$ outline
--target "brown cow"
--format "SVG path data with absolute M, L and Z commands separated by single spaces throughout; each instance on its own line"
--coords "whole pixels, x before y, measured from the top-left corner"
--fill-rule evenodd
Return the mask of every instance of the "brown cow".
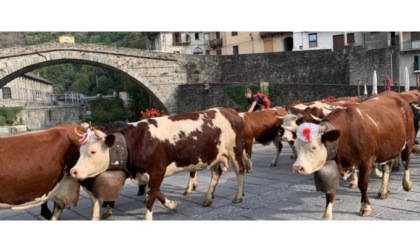
M 409 169 L 410 157 L 415 138 L 414 133 L 413 113 L 409 104 L 394 92 L 386 91 L 361 103 L 350 105 L 345 109 L 336 109 L 323 119 L 320 125 L 305 123 L 298 127 L 295 145 L 298 155 L 297 159 L 293 166 L 293 172 L 303 175 L 315 173 L 316 188 L 326 193 L 326 206 L 323 219 L 332 219 L 332 207 L 335 197 L 339 175 L 344 176 L 347 172 L 351 172 L 357 167 L 359 171 L 359 177 L 358 186 L 362 194 L 360 216 L 370 216 L 372 211 L 367 193 L 369 178 L 374 162 L 384 164 L 384 174 L 381 188 L 378 194 L 378 198 L 384 198 L 388 197 L 390 168 L 394 159 L 400 155 L 405 163 L 405 169 L 403 179 L 403 189 L 410 192 L 412 185 Z
M 76 162 L 79 156 L 79 137 L 74 133 L 75 128 L 82 132 L 87 131 L 83 126 L 75 124 L 65 124 L 42 131 L 9 137 L 0 138 L 0 209 L 8 209 L 19 210 L 28 208 L 42 204 L 49 200 L 53 200 L 57 204 L 59 208 L 70 207 L 71 204 L 76 205 L 78 200 L 80 187 L 77 181 L 66 174 Z M 56 214 L 52 216 L 52 220 L 56 220 L 58 217 Z
M 106 134 L 97 130 L 80 149 L 80 157 L 77 163 L 70 172 L 73 177 L 81 180 L 98 175 L 106 170 L 110 162 L 109 149 L 117 139 L 124 139 L 128 153 L 127 166 L 132 179 L 136 180 L 138 184 L 147 184 L 149 189 L 145 219 L 153 220 L 153 205 L 156 198 L 166 207 L 176 211 L 176 203 L 166 199 L 159 189 L 164 177 L 183 171 L 196 171 L 205 169 L 209 167 L 212 171 L 212 182 L 203 204 L 211 204 L 215 188 L 218 182 L 220 175 L 218 168 L 222 162 L 226 167 L 230 161 L 233 165 L 238 179 L 238 187 L 233 203 L 242 203 L 244 175 L 245 168 L 243 159 L 247 158 L 244 154 L 244 124 L 242 119 L 235 110 L 224 108 L 214 108 L 209 110 L 142 120 L 125 128 Z

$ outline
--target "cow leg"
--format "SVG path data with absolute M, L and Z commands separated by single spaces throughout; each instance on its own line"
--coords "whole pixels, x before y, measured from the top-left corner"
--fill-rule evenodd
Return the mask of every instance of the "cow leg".
M 148 184 L 149 192 L 147 193 L 148 197 L 147 198 L 146 209 L 146 213 L 144 217 L 144 220 L 153 220 L 153 206 L 156 199 L 160 190 L 160 187 L 162 182 L 164 178 L 164 174 L 162 174 L 155 172 L 157 173 L 154 173 L 150 174 L 150 178 Z
M 334 192 L 326 194 L 326 206 L 322 219 L 325 220 L 332 220 L 332 211 L 333 205 L 335 198 L 336 193 L 334 190 Z
M 210 185 L 204 201 L 202 205 L 204 207 L 210 206 L 212 203 L 214 196 L 214 192 L 219 180 L 222 171 L 219 164 L 218 166 L 214 166 L 210 168 L 212 176 L 211 179 Z
M 370 204 L 367 193 L 369 178 L 372 168 L 373 161 L 371 158 L 370 162 L 366 162 L 361 166 L 359 168 L 359 176 L 358 187 L 361 192 L 362 195 L 361 200 L 361 207 L 359 212 L 359 216 L 360 215 L 364 217 L 370 216 L 372 211 L 370 205 Z
M 235 203 L 240 203 L 243 201 L 244 189 L 244 163 L 243 163 L 241 158 L 240 153 L 236 153 L 235 156 L 235 158 L 232 158 L 232 164 L 235 170 L 236 175 L 238 184 L 237 185 L 237 191 L 235 196 L 232 202 Z
M 41 213 L 40 213 L 42 217 L 43 217 L 47 220 L 51 220 L 52 216 L 52 214 L 48 207 L 48 206 L 47 202 L 44 202 L 41 206 Z M 54 201 L 54 209 L 56 203 Z
M 385 199 L 388 197 L 389 189 L 389 179 L 391 171 L 391 168 L 393 161 L 390 161 L 383 165 L 383 171 L 382 184 L 379 192 L 376 198 L 379 199 Z
M 245 152 L 247 155 L 247 157 L 245 155 L 244 158 L 246 158 L 251 159 L 252 155 L 253 139 L 247 138 L 245 140 Z M 247 165 L 245 167 L 247 173 L 251 173 L 253 168 L 252 163 L 250 166 L 247 162 Z
M 251 159 L 251 157 L 245 152 L 243 152 L 242 159 L 245 167 L 245 171 L 249 173 L 251 173 L 253 170 L 253 165 Z
M 140 196 L 144 195 L 145 191 L 145 185 L 139 185 L 138 187 L 138 191 L 137 195 Z
M 190 175 L 186 190 L 185 189 L 184 195 L 187 196 L 191 195 L 193 190 L 196 190 L 198 186 L 198 182 L 197 175 L 195 171 L 191 171 L 190 174 Z
M 107 204 L 105 212 L 103 213 L 101 217 L 102 219 L 106 219 L 110 217 L 112 215 L 115 204 L 115 201 L 107 201 Z
M 159 189 L 157 196 L 158 199 L 165 207 L 170 209 L 176 213 L 177 211 L 176 205 L 175 201 L 168 200 L 163 194 Z
M 392 171 L 399 171 L 400 159 L 398 156 L 396 159 L 395 157 L 392 167 Z
M 358 182 L 358 170 L 354 170 L 352 174 L 352 178 L 349 184 L 349 187 L 352 188 L 357 188 Z
M 65 208 L 58 205 L 59 204 L 54 203 L 54 211 L 51 217 L 52 222 L 53 221 L 58 220 L 62 213 L 64 209 Z
M 401 156 L 401 158 L 404 164 L 404 172 L 402 184 L 405 191 L 410 191 L 412 187 L 412 181 L 409 169 L 410 161 L 410 157 L 412 150 L 413 146 L 412 145 L 410 146 L 407 144 L 406 148 L 402 151 Z
M 280 153 L 283 147 L 283 143 L 282 145 L 280 137 L 279 135 L 272 140 L 274 147 L 275 145 L 276 151 L 276 152 L 270 166 L 277 166 Z
M 288 143 L 290 146 L 292 150 L 293 154 L 290 158 L 292 159 L 296 159 L 297 157 L 297 152 L 294 146 L 294 141 L 288 141 Z
M 383 168 L 382 166 L 378 164 L 375 164 L 372 166 L 375 172 L 374 173 L 377 178 L 383 178 L 384 172 L 383 173 Z M 378 168 L 379 166 L 381 169 L 381 170 Z

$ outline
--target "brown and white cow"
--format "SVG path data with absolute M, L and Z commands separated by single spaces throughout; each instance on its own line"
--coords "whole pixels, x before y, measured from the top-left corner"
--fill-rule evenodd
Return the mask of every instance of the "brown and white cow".
M 0 138 L 0 209 L 7 209 L 18 210 L 30 208 L 44 203 L 50 200 L 54 201 L 60 208 L 68 207 L 72 204 L 76 206 L 78 200 L 80 188 L 79 183 L 73 178 L 67 175 L 69 170 L 76 162 L 79 156 L 79 137 L 74 133 L 75 128 L 82 132 L 87 131 L 83 126 L 75 124 L 65 124 L 42 131 L 15 136 Z M 52 220 L 56 220 L 58 217 L 56 214 L 52 216 Z
M 387 91 L 358 104 L 350 105 L 345 109 L 335 110 L 323 119 L 320 125 L 305 123 L 298 127 L 295 145 L 298 155 L 297 159 L 293 166 L 293 172 L 303 175 L 315 173 L 315 180 L 318 190 L 325 192 L 327 201 L 323 219 L 332 219 L 332 208 L 338 184 L 338 174 L 344 176 L 347 172 L 351 172 L 357 167 L 359 171 L 359 177 L 358 186 L 362 194 L 360 216 L 370 216 L 372 211 L 367 193 L 369 179 L 374 161 L 385 166 L 381 189 L 378 194 L 378 198 L 384 198 L 388 197 L 390 168 L 394 159 L 400 155 L 405 163 L 405 169 L 403 179 L 403 188 L 407 191 L 411 191 L 412 183 L 409 170 L 410 160 L 410 154 L 412 150 L 415 138 L 414 133 L 413 113 L 408 103 L 395 92 Z
M 251 160 L 253 144 L 269 144 L 272 142 L 276 149 L 276 152 L 270 166 L 276 166 L 278 162 L 279 156 L 283 146 L 281 142 L 281 133 L 278 131 L 283 131 L 281 127 L 282 121 L 281 117 L 287 114 L 287 111 L 282 107 L 273 107 L 275 108 L 266 109 L 254 112 L 243 112 L 238 114 L 243 118 L 245 126 L 245 152 L 248 156 L 247 160 Z M 194 189 L 195 190 L 198 185 L 198 179 L 195 172 L 191 172 L 184 195 L 190 195 Z M 252 162 L 247 165 L 252 167 Z
M 184 171 L 197 171 L 210 168 L 212 172 L 212 179 L 210 188 L 203 203 L 212 202 L 214 191 L 219 179 L 220 174 L 218 167 L 222 163 L 227 167 L 230 161 L 234 167 L 238 181 L 238 187 L 233 202 L 237 203 L 242 202 L 245 164 L 243 160 L 244 140 L 244 124 L 242 119 L 235 110 L 224 108 L 215 108 L 203 111 L 146 119 L 112 133 L 106 134 L 97 130 L 80 149 L 80 157 L 77 163 L 70 172 L 73 177 L 82 180 L 89 177 L 95 176 L 105 171 L 109 164 L 109 149 L 114 143 L 117 136 L 125 139 L 128 153 L 127 168 L 130 172 L 131 178 L 138 183 L 146 183 L 149 189 L 146 207 L 147 209 L 144 219 L 153 220 L 153 205 L 156 198 L 166 207 L 176 211 L 176 203 L 167 199 L 159 189 L 164 177 Z

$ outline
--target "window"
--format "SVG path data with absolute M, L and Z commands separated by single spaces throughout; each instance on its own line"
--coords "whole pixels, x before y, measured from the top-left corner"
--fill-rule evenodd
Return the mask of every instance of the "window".
M 216 49 L 216 55 L 222 55 L 221 50 L 222 49 L 218 49 L 217 51 Z
M 202 55 L 203 54 L 203 50 L 199 47 L 197 47 L 193 50 L 193 54 L 198 55 Z
M 220 37 L 220 32 L 216 32 L 216 39 L 219 39 Z
M 204 40 L 207 44 L 209 41 L 209 34 L 208 33 L 204 33 Z
M 309 42 L 309 46 L 310 48 L 317 47 L 317 34 L 315 33 L 311 34 L 308 35 Z
M 199 40 L 199 33 L 195 33 L 195 40 Z
M 3 99 L 11 99 L 11 88 L 9 87 L 6 87 L 2 88 Z
M 210 55 L 210 50 L 205 50 L 205 54 L 208 55 Z
M 233 55 L 238 55 L 239 53 L 239 46 L 233 46 Z
M 181 36 L 179 32 L 174 32 L 173 35 L 173 43 L 174 45 L 182 43 L 181 42 Z
M 236 32 L 231 32 L 232 37 L 233 36 L 237 36 L 239 34 Z

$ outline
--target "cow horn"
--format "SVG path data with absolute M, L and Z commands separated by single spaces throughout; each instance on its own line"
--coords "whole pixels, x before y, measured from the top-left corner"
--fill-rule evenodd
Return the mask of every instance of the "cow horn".
M 313 119 L 318 122 L 321 122 L 323 120 L 320 118 L 315 116 L 310 113 L 310 115 L 312 118 Z
M 325 125 L 320 126 L 319 132 L 322 134 L 323 133 L 327 132 L 328 128 L 328 123 L 323 124 Z
M 94 129 L 93 129 L 96 136 L 99 140 L 103 140 L 103 135 L 102 137 L 99 133 L 98 135 L 98 130 Z
M 414 108 L 417 108 L 415 109 L 420 110 L 420 107 L 416 105 L 412 104 Z
M 88 129 L 89 125 L 85 122 L 84 122 L 80 124 L 83 128 Z
M 79 137 L 83 137 L 83 134 L 79 133 L 77 130 L 77 128 L 75 128 L 75 132 Z

